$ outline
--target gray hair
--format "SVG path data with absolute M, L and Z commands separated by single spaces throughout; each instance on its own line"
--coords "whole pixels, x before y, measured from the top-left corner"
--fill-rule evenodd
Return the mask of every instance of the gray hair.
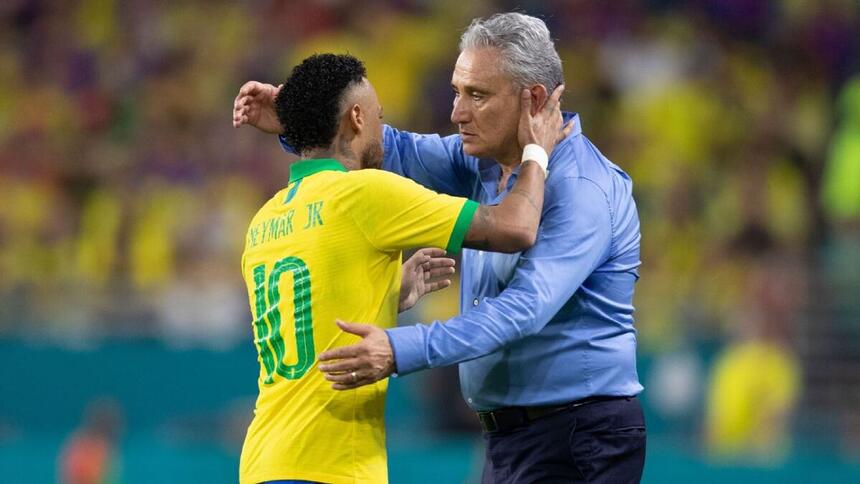
M 561 61 L 556 51 L 548 29 L 542 19 L 515 12 L 495 14 L 487 18 L 475 18 L 461 36 L 460 51 L 472 48 L 492 47 L 500 49 L 504 69 L 519 87 L 525 87 L 536 84 L 542 84 L 550 94 L 563 80 Z

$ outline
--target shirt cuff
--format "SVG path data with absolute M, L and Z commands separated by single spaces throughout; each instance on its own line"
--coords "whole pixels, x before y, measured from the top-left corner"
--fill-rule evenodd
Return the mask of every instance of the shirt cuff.
M 424 343 L 424 337 L 421 330 L 420 325 L 406 326 L 386 329 L 394 356 L 396 368 L 396 376 L 401 376 L 430 367 L 425 358 Z

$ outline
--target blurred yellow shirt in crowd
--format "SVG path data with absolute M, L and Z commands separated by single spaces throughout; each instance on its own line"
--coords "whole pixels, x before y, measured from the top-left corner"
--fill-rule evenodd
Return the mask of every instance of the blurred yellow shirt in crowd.
M 255 416 L 247 432 L 240 464 L 240 482 L 249 483 L 280 479 L 305 480 L 333 483 L 387 483 L 387 466 L 383 417 L 387 380 L 349 391 L 335 391 L 316 367 L 316 355 L 332 348 L 355 343 L 359 338 L 343 332 L 335 325 L 335 318 L 387 328 L 395 326 L 401 280 L 401 250 L 421 246 L 447 247 L 450 252 L 458 251 L 478 204 L 468 200 L 434 193 L 409 180 L 380 170 L 368 169 L 348 172 L 334 159 L 297 161 L 291 168 L 290 184 L 265 204 L 253 218 L 247 236 L 241 267 L 248 289 L 260 369 Z
M 728 348 L 716 361 L 710 385 L 707 417 L 708 445 L 717 457 L 736 457 L 744 459 L 758 460 L 776 457 L 784 450 L 787 443 L 787 418 L 798 395 L 800 377 L 797 363 L 788 351 L 778 345 L 762 341 L 750 341 Z

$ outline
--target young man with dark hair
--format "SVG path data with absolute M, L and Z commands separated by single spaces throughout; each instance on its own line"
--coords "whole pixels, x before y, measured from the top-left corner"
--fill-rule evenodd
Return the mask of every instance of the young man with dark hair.
M 275 110 L 286 140 L 302 158 L 290 167 L 289 185 L 267 202 L 251 220 L 241 264 L 252 309 L 254 337 L 261 367 L 255 417 L 248 430 L 240 462 L 240 482 L 253 483 L 290 479 L 331 483 L 383 483 L 387 481 L 383 412 L 387 380 L 381 377 L 368 382 L 368 376 L 355 371 L 342 374 L 348 381 L 370 383 L 354 390 L 337 391 L 315 367 L 317 354 L 359 341 L 354 334 L 369 326 L 335 323 L 336 319 L 367 322 L 379 328 L 394 327 L 398 307 L 402 250 L 421 246 L 446 247 L 449 252 L 458 252 L 462 246 L 513 253 L 531 247 L 536 237 L 543 201 L 546 155 L 564 135 L 558 101 L 563 88 L 559 87 L 547 101 L 533 108 L 526 91 L 521 98 L 521 121 L 517 134 L 524 151 L 517 181 L 510 196 L 496 206 L 480 205 L 465 198 L 437 194 L 407 179 L 375 168 L 382 162 L 382 110 L 361 62 L 351 56 L 326 54 L 309 57 L 294 69 L 275 99 Z

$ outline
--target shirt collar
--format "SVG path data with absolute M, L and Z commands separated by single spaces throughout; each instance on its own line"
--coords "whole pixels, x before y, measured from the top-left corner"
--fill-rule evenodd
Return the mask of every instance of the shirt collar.
M 569 121 L 573 119 L 574 123 L 573 129 L 566 139 L 561 142 L 563 142 L 568 139 L 572 138 L 582 133 L 582 128 L 580 120 L 580 117 L 578 113 L 563 111 L 562 114 L 563 119 L 563 123 L 567 123 Z
M 298 180 L 322 171 L 338 171 L 347 172 L 346 168 L 341 163 L 334 159 L 327 158 L 321 159 L 310 159 L 297 161 L 290 166 L 290 173 L 289 184 Z

